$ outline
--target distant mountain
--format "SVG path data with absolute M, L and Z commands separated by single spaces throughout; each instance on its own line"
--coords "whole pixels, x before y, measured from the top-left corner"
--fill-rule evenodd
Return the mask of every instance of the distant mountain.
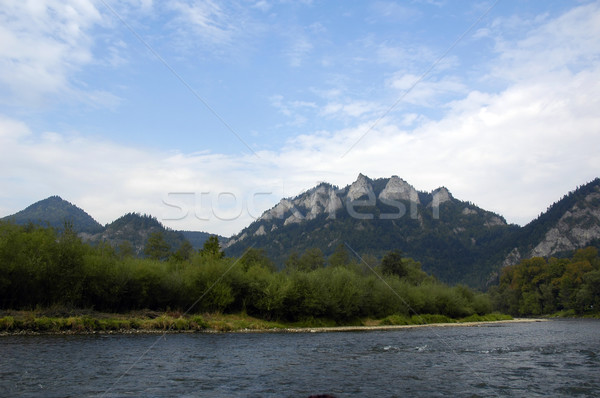
M 191 244 L 196 250 L 201 249 L 210 236 L 215 235 L 209 233 L 198 231 L 185 231 L 181 230 L 183 231 L 179 231 Z M 224 243 L 227 241 L 227 238 L 217 235 L 219 242 Z
M 61 230 L 64 226 L 65 222 L 71 223 L 75 231 L 89 233 L 91 234 L 100 232 L 105 228 L 95 220 L 87 213 L 83 210 L 58 196 L 51 196 L 49 198 L 39 201 L 12 215 L 2 218 L 2 220 L 9 220 L 18 224 L 25 224 L 32 223 L 55 228 Z
M 164 239 L 170 245 L 172 250 L 177 250 L 186 239 L 184 235 L 180 232 L 169 229 L 165 227 L 154 217 L 137 213 L 129 213 L 116 220 L 106 226 L 103 231 L 95 234 L 82 234 L 84 240 L 94 243 L 105 242 L 114 247 L 118 247 L 125 242 L 129 242 L 135 254 L 142 255 L 149 236 L 153 233 L 159 231 L 163 232 Z
M 381 257 L 388 251 L 399 250 L 423 264 L 423 269 L 450 283 L 466 282 L 472 285 L 482 285 L 490 271 L 488 263 L 489 256 L 506 246 L 511 235 L 520 229 L 517 225 L 508 225 L 500 215 L 482 209 L 471 203 L 455 199 L 446 188 L 442 187 L 430 192 L 420 192 L 399 177 L 372 180 L 361 174 L 355 182 L 342 189 L 323 183 L 296 197 L 284 199 L 237 235 L 233 236 L 225 246 L 228 255 L 240 255 L 248 246 L 265 249 L 268 256 L 281 266 L 292 251 L 300 253 L 309 248 L 317 247 L 327 256 L 333 253 L 337 246 L 346 243 L 358 253 Z
M 71 223 L 74 229 L 83 240 L 95 244 L 103 241 L 117 247 L 127 240 L 131 244 L 134 254 L 142 255 L 148 236 L 154 231 L 162 231 L 166 240 L 171 246 L 174 251 L 187 239 L 195 249 L 200 249 L 211 234 L 198 231 L 176 231 L 166 228 L 154 217 L 137 213 L 128 213 L 104 227 L 83 210 L 58 196 L 52 196 L 29 206 L 25 209 L 14 214 L 0 219 L 24 225 L 30 223 L 43 226 L 49 226 L 59 230 L 63 230 L 65 222 Z M 226 238 L 219 236 L 220 242 L 226 242 Z
M 388 251 L 401 250 L 403 254 L 421 262 L 424 270 L 449 283 L 463 283 L 482 288 L 496 283 L 500 268 L 534 256 L 569 256 L 574 250 L 590 245 L 600 246 L 600 178 L 596 179 L 568 194 L 533 221 L 523 227 L 507 224 L 503 217 L 465 201 L 454 198 L 447 188 L 441 187 L 431 192 L 420 192 L 398 176 L 373 180 L 360 174 L 355 182 L 343 188 L 323 183 L 293 198 L 284 199 L 239 233 L 229 239 L 218 237 L 228 255 L 239 256 L 250 246 L 264 249 L 269 257 L 281 267 L 293 251 L 299 254 L 310 248 L 319 248 L 328 257 L 341 244 L 347 244 L 359 254 L 381 258 Z M 2 219 L 21 224 L 34 223 L 61 229 L 66 221 L 71 223 L 82 238 L 93 243 L 106 242 L 117 248 L 127 240 L 135 254 L 141 255 L 150 234 L 161 230 L 174 251 L 187 239 L 199 250 L 211 234 L 192 231 L 174 231 L 166 228 L 154 217 L 131 212 L 103 227 L 83 210 L 55 195 L 36 203 L 17 213 Z

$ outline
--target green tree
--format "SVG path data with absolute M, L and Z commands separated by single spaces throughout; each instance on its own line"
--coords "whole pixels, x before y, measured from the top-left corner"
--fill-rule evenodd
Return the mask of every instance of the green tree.
M 170 255 L 171 247 L 165 240 L 163 231 L 159 230 L 151 233 L 147 241 L 144 251 L 144 253 L 148 258 L 156 260 L 163 260 L 167 259 Z
M 175 261 L 186 261 L 190 259 L 194 251 L 194 249 L 190 242 L 188 240 L 184 240 L 172 257 Z
M 402 259 L 401 252 L 397 250 L 389 252 L 383 257 L 381 264 L 381 270 L 384 275 L 395 275 L 401 278 L 407 275 L 407 271 L 403 263 Z
M 246 271 L 253 266 L 260 266 L 265 268 L 271 271 L 275 271 L 275 267 L 273 263 L 266 254 L 264 249 L 249 248 L 243 255 L 239 261 L 242 266 L 242 268 Z
M 134 257 L 135 253 L 135 250 L 132 244 L 129 240 L 123 240 L 118 244 L 117 251 L 120 258 Z
M 333 254 L 329 258 L 329 262 L 330 266 L 335 267 L 343 267 L 347 266 L 350 262 L 350 257 L 346 248 L 344 244 L 339 244 Z
M 321 268 L 325 267 L 325 261 L 324 256 L 322 252 L 319 248 L 312 248 L 306 250 L 303 255 L 299 258 L 298 270 L 302 271 L 307 272 Z
M 219 241 L 217 236 L 211 235 L 205 242 L 202 249 L 200 251 L 200 255 L 207 256 L 218 259 L 224 258 L 225 254 L 221 249 Z
M 300 259 L 299 254 L 295 251 L 293 251 L 286 260 L 284 266 L 284 268 L 286 272 L 290 272 L 298 270 Z

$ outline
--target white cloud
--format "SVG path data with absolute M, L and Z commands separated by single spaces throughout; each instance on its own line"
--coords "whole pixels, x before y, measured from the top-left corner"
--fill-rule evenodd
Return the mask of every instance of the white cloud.
M 191 30 L 195 32 L 194 38 L 210 44 L 223 44 L 230 43 L 237 31 L 236 27 L 228 14 L 219 3 L 211 0 L 195 0 L 191 1 L 173 1 L 168 6 L 177 12 L 178 16 L 173 23 L 179 30 L 186 33 Z
M 294 39 L 290 46 L 286 49 L 285 54 L 289 61 L 290 66 L 295 67 L 299 67 L 302 65 L 306 58 L 313 48 L 312 44 L 307 37 L 299 36 Z
M 101 22 L 101 15 L 92 2 L 84 0 L 59 1 L 53 0 L 41 2 L 13 0 L 15 1 L 4 1 L 0 13 L 0 101 L 13 105 L 20 103 L 39 103 L 48 95 L 59 94 L 73 89 L 71 74 L 83 66 L 90 63 L 92 59 L 91 47 L 93 42 L 89 34 L 90 29 Z
M 390 87 L 399 91 L 399 95 L 402 95 L 402 101 L 422 106 L 431 107 L 440 105 L 440 102 L 444 100 L 449 94 L 454 95 L 465 93 L 467 88 L 457 77 L 446 76 L 437 80 L 433 80 L 412 74 L 400 73 L 396 73 L 387 83 Z
M 525 37 L 515 42 L 511 40 L 506 40 L 499 34 L 496 44 L 496 50 L 500 53 L 499 65 L 492 70 L 492 77 L 508 79 L 514 81 L 536 79 L 548 79 L 548 75 L 560 72 L 565 69 L 576 72 L 582 68 L 597 64 L 600 60 L 600 3 L 592 3 L 571 10 L 552 21 L 541 20 L 541 24 L 535 26 Z M 495 29 L 502 29 L 507 23 L 512 29 L 513 21 L 498 20 L 495 25 Z
M 380 105 L 373 102 L 357 100 L 353 101 L 351 100 L 347 100 L 343 102 L 329 102 L 319 111 L 320 115 L 328 117 L 333 117 L 345 119 L 349 117 L 354 118 L 359 118 L 366 115 L 371 116 L 377 111 L 381 109 Z
M 458 82 L 443 79 L 419 83 L 415 91 L 420 99 L 438 98 L 439 88 L 465 94 L 461 98 L 441 105 L 445 113 L 440 120 L 426 120 L 414 113 L 405 115 L 401 127 L 384 118 L 371 130 L 379 106 L 366 101 L 346 100 L 339 91 L 330 92 L 328 114 L 358 118 L 350 128 L 309 133 L 292 138 L 279 151 L 261 151 L 258 158 L 252 155 L 236 157 L 210 153 L 178 153 L 137 149 L 93 138 L 54 132 L 37 131 L 15 118 L 0 117 L 0 178 L 3 195 L 20 199 L 2 203 L 1 211 L 17 211 L 33 201 L 57 194 L 77 204 L 105 224 L 129 211 L 147 212 L 169 220 L 167 224 L 175 228 L 202 230 L 229 235 L 235 233 L 284 196 L 293 196 L 323 180 L 342 186 L 352 182 L 360 171 L 374 178 L 398 174 L 420 190 L 431 190 L 441 185 L 447 186 L 456 197 L 498 212 L 513 222 L 528 222 L 571 189 L 599 175 L 600 157 L 597 150 L 600 146 L 600 61 L 599 6 L 591 5 L 576 9 L 554 20 L 544 20 L 516 41 L 498 40 L 497 57 L 490 59 L 488 79 L 502 79 L 504 88 L 499 92 L 466 91 Z M 273 96 L 272 103 L 291 115 L 302 110 L 316 111 L 312 102 L 288 101 L 282 96 Z M 353 144 L 355 148 L 343 156 Z

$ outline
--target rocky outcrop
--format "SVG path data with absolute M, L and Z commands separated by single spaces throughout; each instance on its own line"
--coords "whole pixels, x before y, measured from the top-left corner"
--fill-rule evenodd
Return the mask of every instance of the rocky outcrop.
M 266 235 L 266 233 L 264 225 L 261 225 L 256 231 L 254 235 L 257 236 L 261 236 Z
M 359 174 L 357 180 L 353 183 L 351 185 L 346 196 L 346 200 L 351 202 L 360 199 L 367 199 L 375 197 L 372 186 L 368 178 L 363 175 L 364 174 Z
M 403 200 L 412 202 L 420 204 L 418 193 L 414 187 L 402 179 L 397 176 L 392 176 L 389 180 L 384 189 L 380 193 L 378 198 L 381 200 Z
M 446 187 L 440 187 L 433 191 L 432 194 L 433 200 L 431 204 L 433 206 L 439 205 L 452 199 L 452 196 Z
M 586 196 L 582 204 L 578 204 L 565 213 L 559 220 L 556 225 L 549 230 L 544 237 L 530 253 L 530 257 L 540 256 L 545 257 L 561 252 L 574 250 L 585 246 L 592 241 L 600 238 L 600 192 L 595 192 Z

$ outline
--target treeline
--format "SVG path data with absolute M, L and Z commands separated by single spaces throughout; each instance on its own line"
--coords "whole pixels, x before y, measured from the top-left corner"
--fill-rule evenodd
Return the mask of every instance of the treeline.
M 524 260 L 517 265 L 506 267 L 501 274 L 499 286 L 489 290 L 495 306 L 501 311 L 515 315 L 530 315 L 553 314 L 559 312 L 565 312 L 580 315 L 600 312 L 600 259 L 598 255 L 598 251 L 594 246 L 576 251 L 572 258 L 555 258 L 545 259 L 540 257 Z
M 240 258 L 225 258 L 216 238 L 209 239 L 201 251 L 193 251 L 187 246 L 168 256 L 159 236 L 152 236 L 147 247 L 148 258 L 141 259 L 107 245 L 92 246 L 81 241 L 68 226 L 61 232 L 33 225 L 19 226 L 9 223 L 0 223 L 0 306 L 4 309 L 31 309 L 59 305 L 110 312 L 125 312 L 139 309 L 188 311 L 192 307 L 192 313 L 216 312 L 231 313 L 242 312 L 268 320 L 293 321 L 324 318 L 341 323 L 367 317 L 379 319 L 390 315 L 439 314 L 454 318 L 489 313 L 492 309 L 488 295 L 473 292 L 464 286 L 450 287 L 437 281 L 423 272 L 417 262 L 404 258 L 397 252 L 388 253 L 381 262 L 367 255 L 364 263 L 340 246 L 331 257 L 325 258 L 317 248 L 298 254 L 291 254 L 284 270 L 278 272 L 261 250 L 250 249 Z M 383 279 L 371 271 L 373 266 Z

